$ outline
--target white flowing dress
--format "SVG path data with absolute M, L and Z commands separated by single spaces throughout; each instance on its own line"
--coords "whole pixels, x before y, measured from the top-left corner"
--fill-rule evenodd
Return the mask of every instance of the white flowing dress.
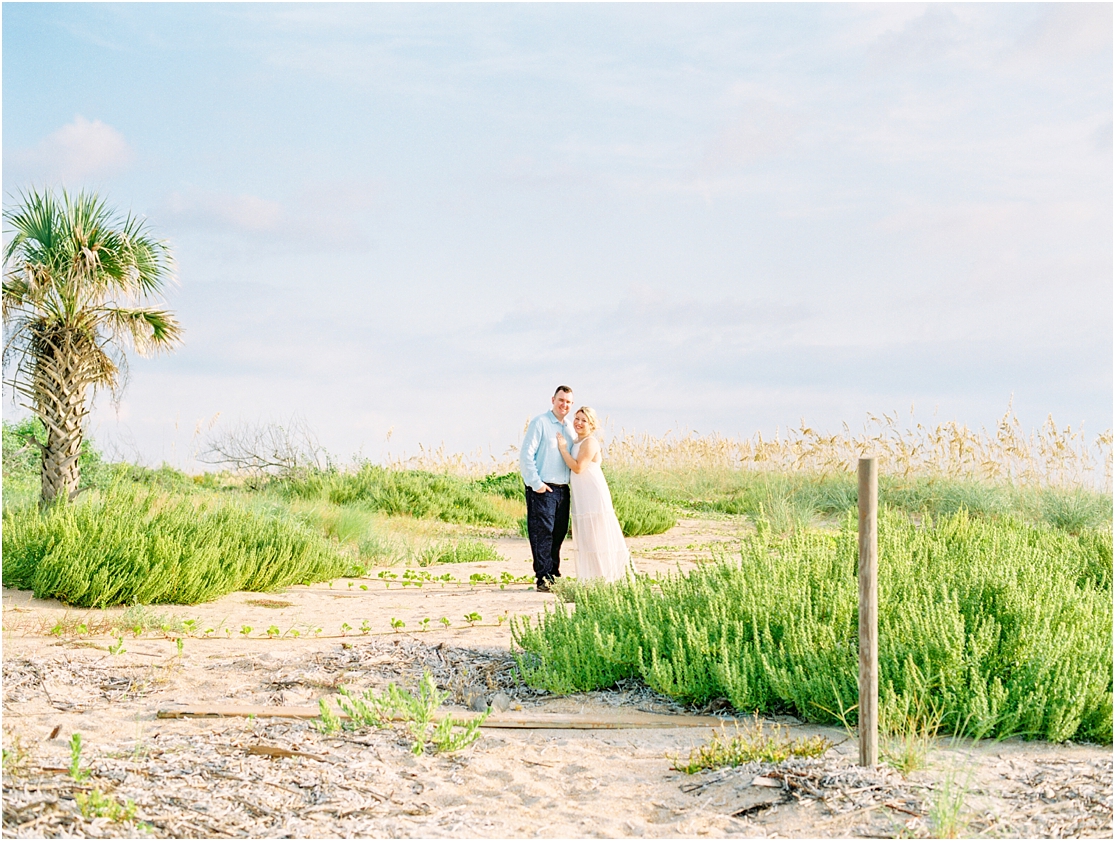
M 576 573 L 578 580 L 601 579 L 611 582 L 623 579 L 630 565 L 630 555 L 614 510 L 610 492 L 601 468 L 600 457 L 598 452 L 593 461 L 589 462 L 579 474 L 570 472 L 571 515 Z M 581 442 L 577 441 L 570 452 L 576 460 Z

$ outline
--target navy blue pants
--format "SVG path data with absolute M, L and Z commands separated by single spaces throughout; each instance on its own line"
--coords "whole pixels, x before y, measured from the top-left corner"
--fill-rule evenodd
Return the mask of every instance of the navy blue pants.
M 537 493 L 530 486 L 525 486 L 528 534 L 532 553 L 535 578 L 538 583 L 548 583 L 560 576 L 560 553 L 561 545 L 569 529 L 570 507 L 569 489 L 567 485 L 551 485 L 551 492 Z

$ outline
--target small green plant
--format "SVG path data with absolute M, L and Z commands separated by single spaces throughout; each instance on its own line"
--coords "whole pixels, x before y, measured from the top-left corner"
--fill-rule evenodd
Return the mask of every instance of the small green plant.
M 274 638 L 280 636 L 281 632 L 278 626 L 274 624 L 270 625 L 265 632 L 268 638 Z
M 179 637 L 175 639 L 177 655 L 180 659 L 182 657 L 184 649 L 184 643 L 183 638 Z
M 424 617 L 420 622 L 421 629 L 424 633 L 427 630 L 430 622 L 431 621 L 429 617 Z
M 70 762 L 68 770 L 70 776 L 74 781 L 79 782 L 83 781 L 89 777 L 89 772 L 81 768 L 82 738 L 80 732 L 75 732 L 72 736 L 70 742 Z
M 482 621 L 482 616 L 474 611 L 464 615 L 464 618 L 471 628 L 475 623 Z
M 242 636 L 246 638 L 251 634 L 253 630 L 252 626 L 243 625 L 239 632 Z
M 192 635 L 196 628 L 197 622 L 196 618 L 182 621 L 183 629 L 187 635 Z
M 136 812 L 136 804 L 128 798 L 122 804 L 114 798 L 105 794 L 98 788 L 94 788 L 90 793 L 78 791 L 73 794 L 83 816 L 88 819 L 99 818 L 106 818 L 114 822 L 125 822 L 134 820 Z
M 447 617 L 443 616 L 439 620 L 445 628 L 450 628 L 451 622 Z
M 208 637 L 215 633 L 215 629 L 213 628 L 206 628 L 203 633 L 203 636 Z
M 352 630 L 352 626 L 350 626 L 347 622 L 343 622 L 340 628 L 342 637 L 343 636 L 347 635 L 348 632 Z
M 117 655 L 126 653 L 123 642 L 123 637 L 122 635 L 117 638 L 117 642 L 113 644 L 110 644 L 108 650 L 111 655 Z
M 350 717 L 344 725 L 348 730 L 366 727 L 385 728 L 398 721 L 404 725 L 412 737 L 412 754 L 421 755 L 430 743 L 436 752 L 453 752 L 463 749 L 479 738 L 479 728 L 487 717 L 487 713 L 463 723 L 447 715 L 439 723 L 434 724 L 434 713 L 449 694 L 438 689 L 429 671 L 423 673 L 416 692 L 411 692 L 392 683 L 380 694 L 369 688 L 360 697 L 341 686 L 338 707 Z M 334 726 L 326 723 L 324 699 L 318 704 L 321 712 L 319 728 Z
M 922 688 L 924 684 L 916 667 L 911 662 L 907 668 L 913 679 L 912 691 L 902 696 L 901 707 L 897 699 L 882 707 L 880 719 L 880 755 L 883 761 L 905 775 L 924 767 L 931 744 L 938 734 L 941 724 L 941 715 L 935 703 L 924 701 L 927 694 Z
M 341 729 L 341 721 L 323 697 L 319 701 L 319 718 L 314 724 L 317 729 L 324 734 L 329 735 L 336 733 Z
M 88 634 L 88 626 L 84 623 L 79 623 L 76 627 L 75 631 L 75 635 L 79 636 L 83 635 Z
M 300 631 L 292 627 L 288 632 L 288 635 L 293 638 L 297 638 L 300 637 Z
M 49 633 L 52 635 L 60 637 L 64 634 L 64 627 L 62 623 L 58 621 L 51 629 Z
M 369 634 L 371 630 L 371 625 L 366 619 L 361 622 L 360 629 L 361 633 L 365 635 Z
M 2 748 L 2 769 L 4 775 L 18 775 L 26 772 L 31 753 L 26 748 L 19 733 L 6 727 L 4 731 L 5 741 L 10 746 Z
M 448 715 L 441 719 L 429 735 L 429 739 L 433 743 L 435 751 L 439 753 L 449 753 L 461 750 L 475 742 L 480 736 L 480 726 L 490 713 L 490 707 L 488 711 L 466 723 L 458 722 Z
M 967 836 L 968 821 L 965 814 L 967 796 L 970 790 L 974 767 L 969 764 L 964 769 L 953 765 L 948 769 L 936 787 L 935 794 L 931 797 L 929 807 L 929 824 L 932 837 L 953 839 Z
M 391 627 L 397 632 L 405 627 L 405 621 L 392 617 L 390 620 Z
M 704 770 L 729 766 L 733 767 L 750 762 L 757 761 L 777 764 L 791 757 L 813 757 L 820 756 L 833 746 L 832 742 L 820 735 L 791 740 L 784 725 L 774 724 L 768 730 L 765 723 L 756 715 L 753 722 L 742 727 L 735 723 L 732 732 L 724 727 L 713 735 L 709 742 L 692 751 L 687 762 L 683 763 L 676 757 L 672 769 L 691 774 Z

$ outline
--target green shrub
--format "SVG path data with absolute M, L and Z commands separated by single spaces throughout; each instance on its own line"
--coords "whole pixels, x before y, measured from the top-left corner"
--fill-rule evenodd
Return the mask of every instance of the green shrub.
M 962 512 L 919 526 L 901 513 L 884 510 L 880 524 L 879 643 L 881 708 L 912 709 L 929 693 L 943 728 L 970 734 L 1110 741 L 1112 729 L 1112 539 L 1109 531 L 1078 535 L 1013 519 L 987 520 Z M 857 695 L 856 524 L 850 516 L 838 534 L 804 530 L 780 537 L 762 520 L 756 534 L 743 538 L 739 560 L 726 559 L 658 582 L 643 576 L 622 583 L 574 588 L 574 610 L 559 604 L 532 624 L 529 618 L 512 620 L 519 667 L 527 684 L 557 692 L 597 689 L 639 675 L 653 688 L 685 702 L 699 703 L 726 696 L 739 711 L 788 712 L 811 721 L 853 720 Z
M 1050 489 L 1040 492 L 1039 503 L 1041 517 L 1050 524 L 1077 534 L 1087 529 L 1099 529 L 1112 521 L 1112 499 L 1080 488 L 1066 489 Z
M 327 538 L 284 516 L 256 513 L 241 505 L 212 498 L 171 496 L 133 486 L 120 485 L 41 512 L 34 506 L 6 509 L 3 516 L 3 585 L 33 591 L 38 598 L 56 598 L 79 607 L 163 603 L 193 604 L 214 599 L 236 590 L 269 591 L 294 583 L 326 580 L 350 572 L 350 564 Z
M 475 483 L 450 475 L 433 474 L 420 471 L 396 471 L 365 463 L 355 472 L 317 471 L 276 480 L 276 487 L 287 496 L 304 499 L 322 499 L 337 505 L 355 505 L 390 515 L 407 515 L 419 518 L 439 519 L 445 522 L 503 527 L 514 527 L 515 520 L 500 509 L 490 497 L 476 488 Z
M 525 492 L 525 484 L 520 473 L 516 472 L 510 472 L 503 474 L 491 474 L 473 483 L 479 491 L 496 495 L 507 499 L 522 500 Z
M 2 450 L 4 490 L 4 505 L 23 503 L 38 498 L 41 488 L 41 449 L 33 442 L 46 443 L 46 429 L 38 418 L 31 416 L 16 422 L 3 421 Z M 79 457 L 80 482 L 79 489 L 103 487 L 111 481 L 113 474 L 112 467 L 104 461 L 102 455 L 90 438 L 86 437 L 83 441 Z
M 670 507 L 625 486 L 617 484 L 611 487 L 613 505 L 623 533 L 627 537 L 660 534 L 676 525 L 676 516 Z
M 464 538 L 453 541 L 433 543 L 416 553 L 416 559 L 419 566 L 428 566 L 437 564 L 456 563 L 471 563 L 475 562 L 503 560 L 501 556 L 491 544 L 481 541 Z
M 149 488 L 178 493 L 187 493 L 196 489 L 202 483 L 182 471 L 165 463 L 158 468 L 149 468 L 144 466 L 126 463 L 116 463 L 105 466 L 99 481 L 90 486 L 105 489 L 118 482 L 134 483 Z

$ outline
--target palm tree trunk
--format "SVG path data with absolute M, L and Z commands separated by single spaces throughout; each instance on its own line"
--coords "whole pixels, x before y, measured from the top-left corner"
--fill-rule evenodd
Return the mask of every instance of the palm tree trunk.
M 83 422 L 88 411 L 85 398 L 89 379 L 88 354 L 81 354 L 73 335 L 66 332 L 44 343 L 43 351 L 36 360 L 34 376 L 35 411 L 46 427 L 47 439 L 42 454 L 42 472 L 41 505 L 46 506 L 58 499 L 68 500 L 76 496 L 80 479 L 79 459 L 83 438 Z

